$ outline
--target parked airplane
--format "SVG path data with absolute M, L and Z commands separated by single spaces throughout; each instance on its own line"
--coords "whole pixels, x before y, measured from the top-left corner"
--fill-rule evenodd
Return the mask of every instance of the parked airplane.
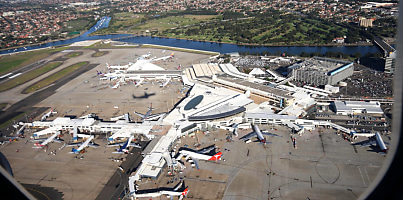
M 40 143 L 35 143 L 33 148 L 42 148 L 50 142 L 55 141 L 60 143 L 65 140 L 63 140 L 59 138 L 56 137 L 60 134 L 57 132 L 55 133 L 51 136 L 49 138 L 45 138 L 43 139 L 44 141 Z M 43 140 L 41 139 L 34 139 L 34 141 Z
M 229 131 L 233 133 L 232 134 L 236 137 L 238 137 L 238 129 L 239 123 L 236 123 L 232 124 L 233 125 L 226 127 L 228 126 L 221 127 L 221 128 Z
M 182 197 L 186 197 L 189 191 L 187 187 L 185 187 L 184 181 L 183 181 L 179 183 L 173 188 L 160 188 L 147 190 L 147 193 L 140 193 L 142 192 L 137 190 L 133 193 L 132 194 L 134 198 L 153 198 L 165 195 L 171 199 L 172 200 L 174 196 L 179 196 L 179 198 L 180 200 L 184 198 Z
M 256 141 L 259 141 L 264 144 L 269 143 L 265 140 L 267 139 L 262 136 L 265 135 L 280 137 L 279 135 L 266 132 L 261 132 L 258 126 L 257 125 L 254 125 L 252 126 L 253 130 L 254 131 L 240 138 L 240 140 L 242 140 L 246 142 L 248 141 L 253 137 L 255 136 L 259 139 Z
M 144 123 L 144 121 L 148 121 L 156 119 L 160 117 L 166 113 L 155 114 L 151 115 L 152 110 L 156 109 L 154 108 L 152 108 L 152 103 L 150 107 L 147 107 L 150 109 L 146 112 L 147 113 L 143 115 L 143 114 L 135 112 L 135 114 L 136 114 L 141 117 L 141 119 Z
M 83 151 L 85 147 L 90 146 L 96 148 L 100 146 L 94 143 L 90 143 L 94 138 L 94 137 L 92 134 L 90 137 L 85 140 L 85 142 L 81 143 L 83 144 L 77 143 L 73 145 L 77 145 L 80 147 L 76 149 L 73 147 L 71 152 L 69 153 L 74 153 L 76 154 L 85 152 Z
M 153 59 L 152 61 L 157 61 L 169 59 L 174 57 L 174 51 L 171 55 L 158 58 Z
M 41 121 L 45 121 L 48 117 L 53 116 L 53 114 L 54 114 L 58 113 L 55 111 L 54 113 L 53 108 L 51 108 L 51 110 L 49 112 L 45 113 L 44 114 L 41 119 Z
M 9 142 L 20 139 L 25 138 L 24 134 L 24 130 L 26 125 L 24 125 L 20 128 L 18 130 L 19 125 L 17 124 L 13 125 L 13 126 L 16 130 L 15 136 L 8 136 L 6 137 Z
M 138 60 L 146 59 L 150 57 L 151 56 L 151 52 L 146 53 L 148 54 L 141 55 L 139 58 L 138 56 Z
M 123 70 L 128 68 L 132 65 L 134 64 L 130 62 L 128 64 L 124 65 L 121 66 L 121 65 L 114 66 L 110 65 L 107 63 L 106 64 L 107 68 L 110 69 L 119 69 Z
M 120 87 L 120 82 L 118 82 L 113 86 L 110 88 L 115 89 L 116 89 Z
M 133 143 L 131 143 L 134 137 L 135 136 L 130 136 L 127 141 L 122 144 L 124 145 L 120 145 L 123 143 L 117 143 L 109 145 L 106 145 L 110 147 L 113 146 L 118 146 L 120 147 L 115 150 L 117 151 L 112 153 L 125 153 L 127 154 L 129 152 L 129 148 L 130 146 L 138 148 L 141 148 L 141 146 Z
M 361 144 L 361 147 L 370 146 L 378 146 L 382 152 L 381 154 L 386 154 L 388 149 L 386 146 L 387 145 L 389 145 L 389 143 L 383 141 L 382 137 L 380 136 L 379 132 L 376 132 L 375 135 L 375 140 L 373 140 L 373 139 L 365 143 Z
M 222 152 L 215 153 L 214 155 L 210 155 L 206 154 L 208 153 L 215 149 L 214 145 L 213 147 L 206 148 L 196 152 L 188 150 L 180 150 L 179 152 L 179 156 L 175 159 L 179 160 L 184 156 L 185 156 L 187 161 L 190 158 L 194 163 L 196 168 L 199 169 L 198 162 L 198 160 L 204 160 L 217 161 L 221 159 L 222 153 Z
M 106 77 L 110 79 L 113 79 L 121 77 L 123 74 L 119 72 L 115 72 L 111 73 L 113 72 L 109 72 L 104 74 L 101 76 Z
M 170 79 L 166 79 L 165 82 L 164 81 L 161 85 L 160 83 L 160 87 L 164 87 L 168 85 L 170 81 Z
M 96 70 L 98 76 L 103 76 L 105 74 L 101 71 Z

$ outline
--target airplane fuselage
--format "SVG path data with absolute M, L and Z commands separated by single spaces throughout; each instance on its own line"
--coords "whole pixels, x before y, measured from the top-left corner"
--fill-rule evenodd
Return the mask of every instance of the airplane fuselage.
M 50 142 L 57 137 L 58 133 L 54 133 L 53 135 L 41 143 L 35 143 L 35 146 L 38 147 L 42 147 L 46 145 Z
M 382 151 L 386 153 L 387 152 L 387 148 L 382 138 L 378 132 L 376 132 L 375 135 L 377 142 L 378 145 Z
M 212 160 L 216 161 L 220 159 L 221 155 L 221 152 L 220 152 L 213 156 L 194 152 L 185 150 L 181 150 L 183 151 L 180 151 L 180 155 L 181 154 L 187 157 L 188 158 L 193 158 L 201 160 Z
M 263 135 L 257 125 L 253 125 L 253 128 L 256 133 L 257 136 L 261 143 L 262 142 L 264 144 L 266 144 L 266 140 L 263 136 Z

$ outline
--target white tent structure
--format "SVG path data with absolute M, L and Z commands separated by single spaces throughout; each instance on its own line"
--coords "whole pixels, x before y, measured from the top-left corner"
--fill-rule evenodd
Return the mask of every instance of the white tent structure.
M 253 70 L 248 74 L 251 75 L 252 75 L 256 77 L 261 77 L 266 75 L 266 74 L 262 69 L 258 68 L 253 68 Z

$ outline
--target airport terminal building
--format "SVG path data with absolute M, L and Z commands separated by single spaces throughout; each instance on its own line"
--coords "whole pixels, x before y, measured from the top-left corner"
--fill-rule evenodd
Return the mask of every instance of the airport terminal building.
M 327 85 L 334 85 L 352 75 L 354 70 L 353 62 L 333 59 L 326 58 L 314 57 L 314 58 L 292 65 L 287 69 L 290 78 L 292 76 L 294 81 L 296 81 L 314 85 L 316 86 Z

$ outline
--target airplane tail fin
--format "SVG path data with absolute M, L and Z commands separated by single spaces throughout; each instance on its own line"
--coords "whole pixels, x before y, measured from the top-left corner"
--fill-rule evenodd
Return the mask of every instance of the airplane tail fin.
M 222 153 L 223 152 L 218 152 L 218 153 L 211 157 L 209 160 L 217 161 L 221 159 Z
M 174 57 L 174 51 L 170 56 L 171 58 Z
M 187 197 L 188 191 L 189 193 L 188 188 L 187 188 L 182 192 L 181 196 L 183 196 Z
M 152 103 L 151 103 L 149 108 L 150 110 L 154 110 L 155 108 L 152 107 Z
M 110 67 L 111 66 L 107 63 L 106 62 L 106 66 L 109 70 Z
M 76 154 L 77 153 L 78 153 L 77 149 L 76 149 L 73 147 L 71 152 Z

